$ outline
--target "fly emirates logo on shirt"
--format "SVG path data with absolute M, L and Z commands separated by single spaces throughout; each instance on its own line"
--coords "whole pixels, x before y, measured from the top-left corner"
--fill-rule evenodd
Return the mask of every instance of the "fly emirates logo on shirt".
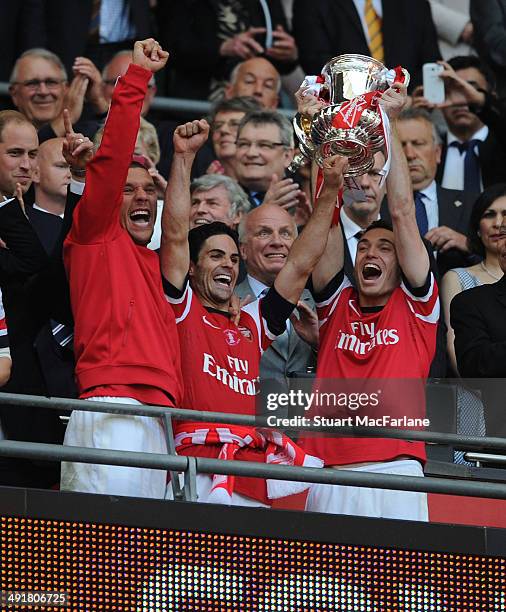
M 368 323 L 360 321 L 352 321 L 350 324 L 351 331 L 347 331 L 339 330 L 336 340 L 335 348 L 340 350 L 353 352 L 358 355 L 365 355 L 380 346 L 396 345 L 399 341 L 398 329 L 377 329 L 375 321 Z
M 252 379 L 243 377 L 249 374 L 249 364 L 247 360 L 227 355 L 227 367 L 220 366 L 216 363 L 216 359 L 208 353 L 203 353 L 203 372 L 210 376 L 237 393 L 251 396 L 256 395 L 258 378 Z

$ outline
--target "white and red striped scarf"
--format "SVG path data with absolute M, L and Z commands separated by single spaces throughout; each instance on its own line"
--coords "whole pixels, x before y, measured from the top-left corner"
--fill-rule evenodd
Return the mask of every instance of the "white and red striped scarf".
M 185 422 L 175 427 L 175 446 L 177 451 L 192 445 L 222 445 L 218 458 L 225 460 L 234 460 L 235 456 L 239 449 L 247 447 L 264 451 L 264 463 L 273 464 L 322 468 L 324 463 L 321 459 L 307 454 L 296 444 L 292 440 L 282 433 L 265 429 L 261 430 L 237 425 L 224 425 L 212 423 L 193 423 Z M 302 492 L 310 487 L 312 483 L 266 479 L 267 497 L 271 500 Z M 234 490 L 235 476 L 214 474 L 210 501 L 218 503 L 229 503 Z

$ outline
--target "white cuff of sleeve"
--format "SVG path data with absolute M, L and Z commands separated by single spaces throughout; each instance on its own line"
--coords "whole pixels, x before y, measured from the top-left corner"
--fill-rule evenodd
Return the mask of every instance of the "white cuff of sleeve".
M 8 347 L 2 347 L 4 348 L 0 348 L 0 358 L 7 358 L 11 359 L 10 348 Z
M 73 193 L 78 195 L 82 195 L 84 191 L 85 186 L 85 182 L 83 182 L 77 181 L 72 178 L 71 177 L 70 186 L 70 191 Z

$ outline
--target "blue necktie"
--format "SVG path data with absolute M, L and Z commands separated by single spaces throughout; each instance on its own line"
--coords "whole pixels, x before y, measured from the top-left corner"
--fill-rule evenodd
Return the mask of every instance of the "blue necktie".
M 481 192 L 481 175 L 479 158 L 475 151 L 476 146 L 480 141 L 477 139 L 472 139 L 462 143 L 455 141 L 448 146 L 457 147 L 461 155 L 465 153 L 464 164 L 464 190 L 470 193 L 477 194 Z
M 428 231 L 428 218 L 426 208 L 423 201 L 425 195 L 417 191 L 414 192 L 415 200 L 415 205 L 416 221 L 421 235 L 423 238 Z

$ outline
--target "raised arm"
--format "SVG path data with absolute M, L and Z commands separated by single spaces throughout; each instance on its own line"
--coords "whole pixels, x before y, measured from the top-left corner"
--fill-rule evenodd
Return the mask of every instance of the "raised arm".
M 312 273 L 312 285 L 316 294 L 320 293 L 336 275 L 343 269 L 344 263 L 344 240 L 341 226 L 338 224 L 332 226 L 328 233 L 327 240 L 323 254 L 317 263 Z M 331 205 L 336 206 L 339 188 L 335 189 L 332 185 L 328 185 L 325 177 L 322 191 L 315 206 L 319 206 L 321 202 Z M 316 174 L 318 167 L 313 163 L 313 174 L 314 176 L 313 185 L 316 181 Z M 312 190 L 313 194 L 315 190 L 313 186 Z
M 134 150 L 140 122 L 140 112 L 149 81 L 153 73 L 163 68 L 169 55 L 152 39 L 135 42 L 132 63 L 124 76 L 119 78 L 113 94 L 101 144 L 95 156 L 87 168 L 85 191 L 75 213 L 70 235 L 72 240 L 84 244 L 110 239 L 120 232 L 119 213 L 123 199 L 123 190 Z
M 343 184 L 343 175 L 347 162 L 345 158 L 338 156 L 326 158 L 323 165 L 324 185 L 316 206 L 309 220 L 304 229 L 292 246 L 285 265 L 277 276 L 274 284 L 278 293 L 292 304 L 297 302 L 310 276 L 321 257 L 327 255 L 326 246 L 328 244 L 329 230 L 334 212 L 338 193 Z M 337 267 L 342 268 L 342 243 L 341 246 L 341 262 L 334 260 L 334 275 Z M 338 244 L 334 245 L 338 248 Z
M 397 257 L 404 276 L 413 288 L 422 287 L 426 281 L 430 266 L 428 255 L 417 226 L 412 186 L 407 161 L 398 136 L 395 121 L 405 104 L 406 96 L 406 89 L 402 84 L 396 83 L 384 93 L 381 103 L 385 109 L 391 121 L 391 167 L 387 179 L 387 191 L 388 205 L 393 227 Z
M 178 289 L 182 289 L 186 277 L 188 273 L 190 261 L 188 239 L 191 199 L 190 193 L 191 171 L 196 154 L 206 141 L 209 134 L 209 126 L 205 120 L 197 120 L 178 127 L 174 133 L 174 151 L 168 184 L 165 195 L 162 217 L 162 234 L 160 252 L 161 269 L 163 277 Z

